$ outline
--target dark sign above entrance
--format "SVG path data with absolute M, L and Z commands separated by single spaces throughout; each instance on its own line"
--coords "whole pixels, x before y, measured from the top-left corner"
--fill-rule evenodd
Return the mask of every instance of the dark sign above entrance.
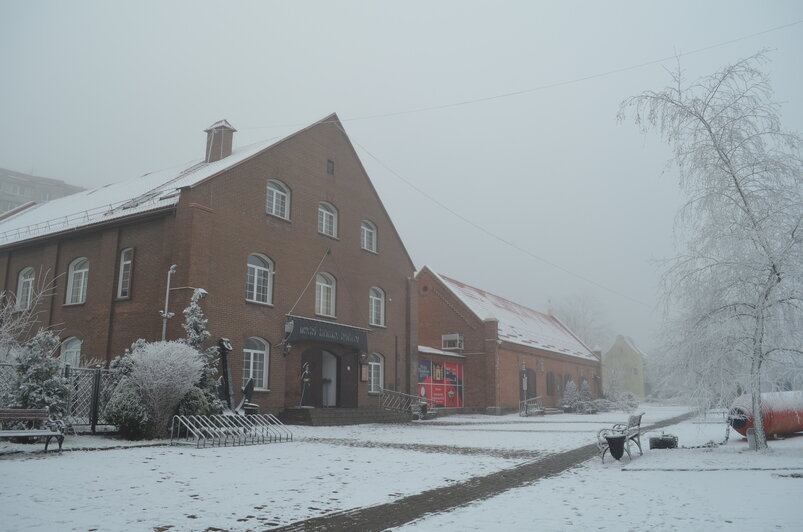
M 325 321 L 291 316 L 289 321 L 286 325 L 286 330 L 290 330 L 286 341 L 291 343 L 299 341 L 313 341 L 331 343 L 356 348 L 362 353 L 367 352 L 367 339 L 366 330 L 351 326 L 347 326 Z

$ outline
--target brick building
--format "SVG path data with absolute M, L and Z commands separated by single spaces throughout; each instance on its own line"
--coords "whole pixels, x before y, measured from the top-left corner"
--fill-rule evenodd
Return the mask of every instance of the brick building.
M 572 379 L 578 386 L 587 381 L 595 398 L 600 396 L 600 359 L 558 319 L 436 273 L 426 267 L 417 275 L 418 289 L 419 347 L 418 358 L 418 392 L 447 407 L 473 408 L 495 413 L 518 409 L 520 400 L 541 395 L 543 407 L 558 406 L 566 383 Z
M 31 202 L 43 202 L 74 193 L 84 189 L 66 183 L 60 180 L 30 175 L 0 167 L 0 213 L 11 211 Z
M 135 339 L 160 340 L 165 324 L 167 340 L 184 336 L 182 308 L 187 307 L 193 288 L 202 288 L 209 293 L 201 302 L 214 338 L 229 337 L 234 348 L 230 361 L 234 391 L 251 376 L 257 384 L 253 402 L 273 411 L 300 404 L 302 364 L 308 363 L 310 380 L 304 403 L 311 406 L 356 407 L 377 405 L 374 395 L 382 386 L 408 392 L 416 350 L 414 266 L 338 118 L 334 114 L 288 136 L 232 150 L 235 129 L 224 120 L 208 128 L 205 158 L 189 166 L 162 171 L 59 199 L 15 213 L 0 222 L 0 288 L 16 295 L 18 305 L 29 305 L 32 288 L 54 281 L 55 295 L 41 301 L 41 322 L 62 331 L 61 356 L 73 363 L 90 358 L 108 360 L 122 353 Z M 175 316 L 164 321 L 158 312 L 166 307 Z

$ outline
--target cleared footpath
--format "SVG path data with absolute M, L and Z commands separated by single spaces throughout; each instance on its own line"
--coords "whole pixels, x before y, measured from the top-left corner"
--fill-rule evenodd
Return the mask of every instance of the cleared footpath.
M 305 531 L 343 531 L 378 532 L 413 521 L 427 514 L 447 511 L 475 501 L 488 498 L 504 492 L 560 473 L 599 454 L 595 443 L 525 463 L 515 467 L 444 487 L 433 489 L 392 502 L 340 512 L 297 522 L 282 527 L 265 529 L 275 531 Z M 673 425 L 695 416 L 691 412 L 644 427 L 645 431 L 658 429 Z

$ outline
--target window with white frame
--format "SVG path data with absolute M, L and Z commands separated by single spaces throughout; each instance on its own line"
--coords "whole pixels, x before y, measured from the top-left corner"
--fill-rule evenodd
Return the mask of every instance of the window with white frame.
M 20 273 L 18 277 L 16 300 L 15 306 L 16 310 L 29 310 L 33 301 L 33 296 L 35 276 L 35 270 L 31 267 L 25 267 Z
M 245 387 L 249 379 L 254 378 L 254 389 L 268 389 L 269 348 L 269 344 L 260 338 L 251 337 L 247 339 L 244 344 L 243 355 L 242 387 Z
M 268 304 L 272 303 L 272 287 L 274 270 L 272 261 L 263 255 L 257 254 L 251 254 L 248 258 L 246 293 L 246 300 L 255 302 Z
M 361 245 L 362 249 L 376 253 L 377 251 L 377 231 L 375 225 L 367 220 L 363 220 L 361 223 Z
M 319 204 L 318 213 L 318 232 L 325 235 L 335 238 L 337 237 L 337 210 L 330 204 L 323 202 Z
M 373 353 L 368 358 L 368 372 L 369 376 L 368 389 L 369 393 L 380 393 L 384 385 L 384 360 L 383 356 L 377 353 Z
M 376 287 L 372 287 L 369 292 L 369 324 L 375 326 L 385 326 L 385 295 L 383 289 Z
M 442 335 L 442 350 L 462 350 L 464 347 L 463 340 L 463 336 L 458 333 L 451 333 Z
M 117 298 L 128 298 L 131 294 L 131 284 L 133 261 L 133 248 L 125 248 L 120 255 L 120 261 L 118 278 Z
M 289 219 L 290 193 L 288 188 L 283 184 L 275 180 L 269 180 L 267 184 L 266 213 L 285 219 Z
M 316 277 L 316 314 L 320 315 L 333 317 L 335 316 L 336 284 L 335 278 L 326 273 L 319 273 Z
M 75 337 L 68 337 L 62 344 L 60 358 L 62 364 L 69 364 L 74 368 L 80 366 L 80 359 L 81 355 L 82 341 Z
M 86 300 L 89 270 L 89 260 L 83 257 L 73 260 L 68 269 L 67 289 L 66 298 L 66 304 L 77 304 L 84 303 Z

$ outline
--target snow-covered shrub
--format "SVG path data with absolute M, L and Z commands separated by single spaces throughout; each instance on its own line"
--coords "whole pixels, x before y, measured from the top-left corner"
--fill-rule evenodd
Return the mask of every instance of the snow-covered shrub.
M 209 404 L 203 391 L 195 385 L 184 396 L 178 406 L 177 411 L 178 415 L 210 415 L 210 409 Z
M 587 381 L 583 380 L 580 387 L 579 392 L 579 400 L 585 402 L 592 402 L 592 393 L 589 385 Z
M 133 365 L 129 377 L 137 386 L 147 409 L 149 420 L 147 433 L 148 437 L 163 437 L 167 430 L 169 421 L 182 398 L 198 379 L 203 368 L 198 352 L 184 343 L 173 341 L 171 342 L 157 342 L 146 344 L 130 355 Z
M 15 370 L 9 390 L 0 396 L 0 405 L 9 408 L 49 408 L 51 415 L 58 417 L 66 414 L 68 397 L 70 392 L 68 380 L 61 375 L 62 368 L 58 360 L 53 356 L 60 344 L 58 337 L 50 330 L 40 330 L 35 336 L 16 350 Z
M 611 401 L 607 399 L 597 399 L 592 402 L 593 408 L 598 412 L 606 412 L 615 409 L 615 404 Z
M 575 383 L 571 380 L 566 383 L 565 387 L 562 404 L 564 408 L 574 410 L 580 400 L 579 392 Z
M 117 426 L 122 436 L 129 439 L 139 439 L 146 435 L 146 428 L 149 420 L 148 413 L 138 387 L 131 379 L 124 377 L 116 387 L 105 409 L 104 415 L 109 422 Z
M 625 411 L 632 411 L 636 409 L 639 405 L 639 401 L 636 397 L 632 392 L 623 392 L 615 395 L 614 401 L 618 408 Z
M 203 365 L 203 369 L 196 385 L 203 393 L 206 399 L 208 412 L 214 414 L 221 413 L 225 406 L 217 394 L 218 350 L 214 346 L 204 349 L 203 344 L 212 336 L 207 327 L 208 320 L 205 316 L 198 302 L 204 293 L 197 288 L 193 293 L 190 305 L 184 309 L 185 321 L 183 325 L 186 332 L 186 338 L 181 341 L 198 351 Z

